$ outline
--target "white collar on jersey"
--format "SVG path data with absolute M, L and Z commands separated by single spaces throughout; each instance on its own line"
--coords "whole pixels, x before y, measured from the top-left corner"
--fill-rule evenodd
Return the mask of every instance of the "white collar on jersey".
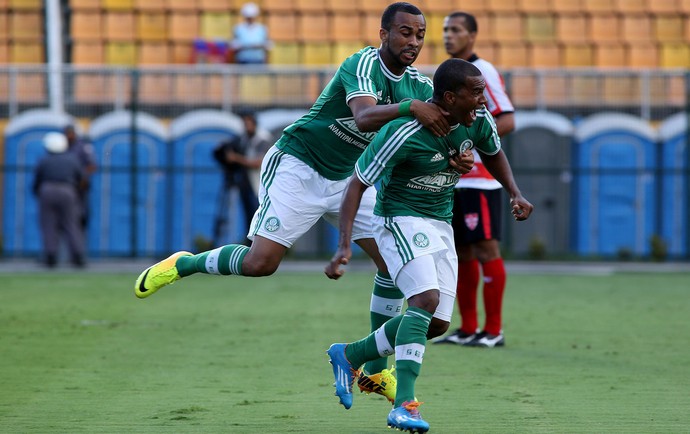
M 377 56 L 379 61 L 380 67 L 385 76 L 390 79 L 396 82 L 401 81 L 406 71 L 406 67 L 402 74 L 398 76 L 393 73 L 388 69 L 380 55 L 380 53 L 381 47 L 379 47 L 377 51 Z

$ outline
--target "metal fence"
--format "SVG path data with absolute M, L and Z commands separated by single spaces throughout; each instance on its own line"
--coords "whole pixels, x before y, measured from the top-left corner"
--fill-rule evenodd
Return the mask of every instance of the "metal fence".
M 13 66 L 0 66 L 0 122 L 6 122 L 27 110 L 47 107 L 65 112 L 79 120 L 88 129 L 89 122 L 108 113 L 124 110 L 151 115 L 165 126 L 186 113 L 200 109 L 212 109 L 230 113 L 247 108 L 263 111 L 277 108 L 307 110 L 333 75 L 334 68 L 216 65 L 175 66 L 132 69 L 122 68 L 65 66 L 58 71 L 41 66 Z M 611 112 L 632 115 L 654 129 L 673 115 L 682 112 L 690 113 L 690 72 L 682 70 L 511 69 L 502 72 L 518 113 L 528 111 L 557 113 L 572 121 L 574 125 L 598 113 Z M 577 246 L 578 231 L 586 230 L 562 221 L 564 214 L 574 221 L 578 219 L 575 207 L 582 198 L 575 188 L 567 190 L 576 197 L 565 200 L 557 192 L 548 197 L 540 197 L 540 184 L 544 190 L 558 183 L 576 185 L 578 180 L 590 175 L 605 176 L 632 176 L 654 180 L 655 192 L 664 199 L 638 206 L 654 207 L 655 221 L 652 234 L 663 232 L 661 207 L 673 201 L 687 221 L 689 197 L 687 182 L 690 178 L 687 143 L 681 146 L 680 165 L 670 170 L 663 168 L 661 146 L 655 148 L 655 165 L 623 168 L 574 167 L 575 154 L 570 155 L 565 166 L 556 163 L 557 154 L 532 154 L 538 165 L 516 155 L 508 138 L 506 149 L 521 184 L 528 185 L 533 196 L 539 197 L 537 212 L 547 210 L 560 200 L 562 208 L 543 231 L 546 238 L 546 255 L 564 257 L 582 254 Z M 504 246 L 508 254 L 519 256 L 538 255 L 537 242 L 523 234 L 522 227 L 506 223 Z M 172 164 L 169 158 L 159 165 L 145 167 L 159 179 L 171 178 L 180 172 L 210 175 L 215 167 Z M 4 147 L 0 147 L 0 187 L 6 192 L 7 180 L 21 174 L 24 180 L 31 179 L 32 165 L 8 164 Z M 327 255 L 335 242 L 332 230 L 319 226 L 308 242 L 313 244 L 301 250 L 306 254 Z M 93 255 L 160 255 L 180 247 L 169 243 L 142 250 L 133 245 L 135 237 L 130 234 L 131 248 L 125 251 L 109 249 L 91 249 Z M 150 214 L 136 217 L 136 188 L 132 188 L 132 217 L 127 224 L 145 219 L 145 228 L 155 225 L 174 228 L 172 221 L 147 221 L 172 218 Z M 682 222 L 683 228 L 677 235 L 682 241 L 675 257 L 690 257 L 690 241 L 686 222 Z M 137 182 L 136 170 L 101 165 L 97 177 L 129 170 L 132 175 L 130 181 Z M 34 255 L 36 248 L 10 249 L 5 246 L 5 255 Z M 682 185 L 670 196 L 663 192 L 664 177 L 672 176 L 672 185 Z M 560 246 L 549 246 L 549 239 L 564 238 Z M 421 71 L 433 75 L 433 68 L 421 66 Z M 639 255 L 650 256 L 653 252 L 645 247 Z M 95 231 L 89 235 L 97 238 L 103 231 Z M 516 147 L 522 152 L 530 152 L 528 148 Z M 615 254 L 623 256 L 627 253 L 622 249 Z M 168 144 L 162 144 L 166 151 L 172 149 Z M 1 219 L 8 212 L 5 205 Z M 173 192 L 168 190 L 166 194 L 173 198 Z M 168 188 L 175 183 L 165 181 Z

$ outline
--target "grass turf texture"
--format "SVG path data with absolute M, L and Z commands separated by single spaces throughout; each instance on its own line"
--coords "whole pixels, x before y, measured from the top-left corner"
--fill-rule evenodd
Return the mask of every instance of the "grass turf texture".
M 335 283 L 316 273 L 280 273 L 275 277 L 258 279 L 198 275 L 184 280 L 143 301 L 135 299 L 131 287 L 136 276 L 88 274 L 2 274 L 0 313 L 0 431 L 9 433 L 54 432 L 85 433 L 107 432 L 262 433 L 387 433 L 385 419 L 390 407 L 382 397 L 356 394 L 352 410 L 344 411 L 333 394 L 332 373 L 324 352 L 331 342 L 355 340 L 367 333 L 371 274 L 351 272 Z M 509 275 L 504 322 L 507 347 L 493 350 L 429 345 L 416 392 L 423 404 L 421 411 L 435 433 L 639 432 L 687 432 L 690 422 L 690 373 L 689 274 L 638 274 L 603 276 Z

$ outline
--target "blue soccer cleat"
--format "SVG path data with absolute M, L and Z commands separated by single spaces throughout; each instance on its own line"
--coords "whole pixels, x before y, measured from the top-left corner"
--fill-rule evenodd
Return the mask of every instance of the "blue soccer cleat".
M 418 408 L 421 403 L 417 401 L 405 401 L 401 406 L 393 409 L 389 414 L 387 420 L 387 424 L 389 428 L 395 428 L 402 431 L 408 431 L 411 433 L 426 433 L 429 429 L 429 424 L 421 418 Z
M 350 409 L 353 401 L 352 387 L 359 370 L 355 370 L 347 359 L 345 353 L 345 348 L 347 344 L 341 343 L 337 343 L 331 345 L 327 351 L 332 365 L 335 381 L 334 385 L 336 389 L 335 395 L 339 397 L 341 403 L 346 409 Z

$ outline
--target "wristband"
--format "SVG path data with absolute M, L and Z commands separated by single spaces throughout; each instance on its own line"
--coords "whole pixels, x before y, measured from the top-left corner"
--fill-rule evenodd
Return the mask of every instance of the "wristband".
M 411 106 L 412 100 L 407 100 L 405 101 L 400 103 L 398 109 L 398 113 L 402 116 L 408 116 L 412 115 L 411 108 Z

